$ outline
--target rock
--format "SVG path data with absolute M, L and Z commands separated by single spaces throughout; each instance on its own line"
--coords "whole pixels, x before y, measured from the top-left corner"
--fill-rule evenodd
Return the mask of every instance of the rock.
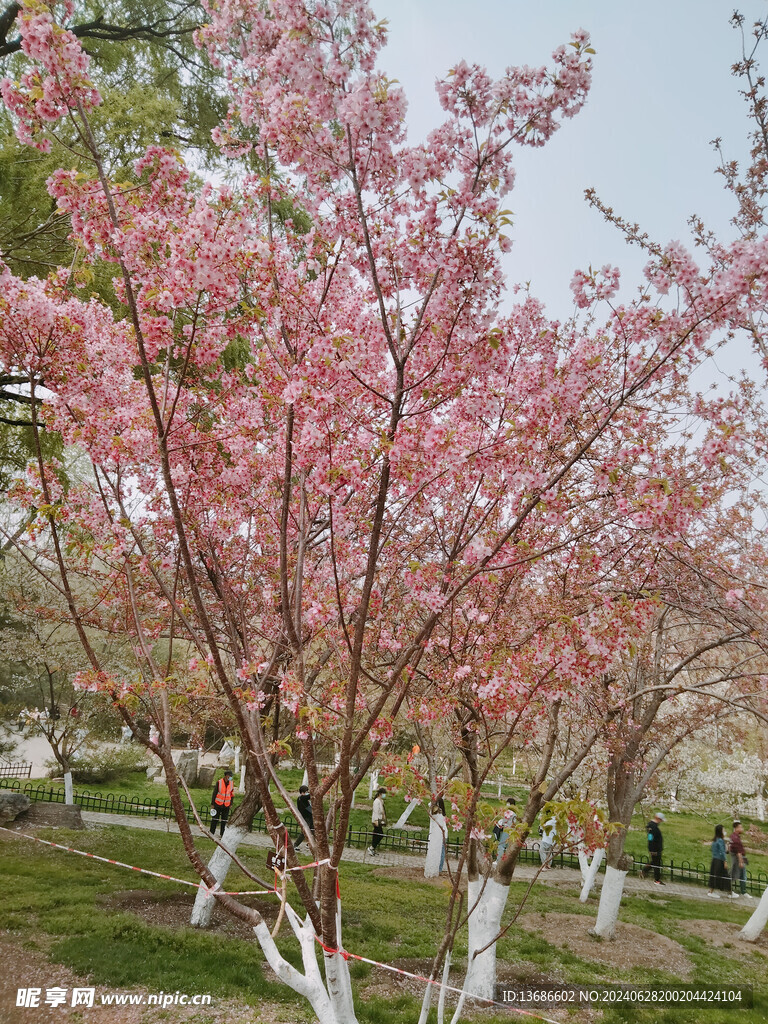
M 73 829 L 84 829 L 85 825 L 82 820 L 81 809 L 78 805 L 69 805 L 45 802 L 34 802 L 16 821 L 16 826 L 38 826 Z
M 197 786 L 201 788 L 212 788 L 213 786 L 215 775 L 217 770 L 215 766 L 201 766 L 199 769 L 197 779 Z
M 146 775 L 148 780 L 156 780 L 163 772 L 163 765 L 159 760 L 153 759 L 147 768 Z
M 28 810 L 30 806 L 31 802 L 27 796 L 18 792 L 8 791 L 0 792 L 0 825 L 13 820 L 20 814 Z
M 224 741 L 224 742 L 218 756 L 218 761 L 219 765 L 229 766 L 235 755 L 235 749 L 229 741 Z
M 184 779 L 188 786 L 194 786 L 197 778 L 198 773 L 199 751 L 196 749 L 173 751 L 173 757 L 178 775 Z

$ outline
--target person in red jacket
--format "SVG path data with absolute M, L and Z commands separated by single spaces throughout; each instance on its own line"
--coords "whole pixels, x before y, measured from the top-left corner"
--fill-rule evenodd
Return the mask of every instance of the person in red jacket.
M 220 823 L 220 835 L 223 836 L 229 815 L 234 793 L 234 785 L 232 779 L 233 772 L 229 769 L 224 772 L 224 776 L 214 786 L 211 802 L 211 821 L 210 830 L 211 834 L 215 833 L 217 823 Z
M 751 895 L 746 890 L 747 883 L 746 876 L 746 866 L 748 862 L 742 838 L 743 826 L 739 819 L 733 821 L 733 831 L 730 837 L 729 844 L 731 859 L 731 874 L 732 890 L 731 897 L 736 899 L 739 895 L 745 899 L 752 899 Z M 736 890 L 740 887 L 740 893 Z

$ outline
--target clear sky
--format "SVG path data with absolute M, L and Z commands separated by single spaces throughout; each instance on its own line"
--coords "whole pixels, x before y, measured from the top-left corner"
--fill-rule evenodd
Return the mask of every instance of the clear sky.
M 511 64 L 545 64 L 552 50 L 578 28 L 589 30 L 595 50 L 593 87 L 587 105 L 577 117 L 566 122 L 544 149 L 516 151 L 517 183 L 506 205 L 515 212 L 514 248 L 506 263 L 509 282 L 530 280 L 532 291 L 546 302 L 550 315 L 565 317 L 572 308 L 568 286 L 575 268 L 613 263 L 624 268 L 625 285 L 638 281 L 643 260 L 583 199 L 584 189 L 593 185 L 602 199 L 627 219 L 636 221 L 658 241 L 688 238 L 687 218 L 695 212 L 722 235 L 731 236 L 732 201 L 723 189 L 710 140 L 722 136 L 727 155 L 741 158 L 747 150 L 745 106 L 729 68 L 741 55 L 741 36 L 728 24 L 734 5 L 724 0 L 440 0 L 370 0 L 378 16 L 389 20 L 390 42 L 379 65 L 403 85 L 409 100 L 409 141 L 416 142 L 441 119 L 433 81 L 460 59 L 483 64 L 497 77 Z M 768 12 L 766 0 L 752 0 L 739 6 L 749 25 Z M 768 71 L 768 44 L 762 54 Z

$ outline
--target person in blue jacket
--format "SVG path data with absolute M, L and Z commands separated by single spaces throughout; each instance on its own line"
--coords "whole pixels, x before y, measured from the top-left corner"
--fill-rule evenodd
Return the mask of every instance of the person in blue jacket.
M 730 874 L 726 865 L 726 846 L 723 826 L 719 823 L 716 827 L 711 847 L 711 862 L 709 878 L 709 888 L 707 896 L 711 898 L 720 899 L 720 893 L 714 890 L 721 890 L 731 894 L 731 881 Z

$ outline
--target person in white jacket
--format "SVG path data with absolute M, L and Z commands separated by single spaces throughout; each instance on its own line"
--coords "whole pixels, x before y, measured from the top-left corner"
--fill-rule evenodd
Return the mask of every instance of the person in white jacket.
M 543 824 L 541 831 L 541 837 L 539 847 L 540 858 L 543 869 L 549 869 L 552 865 L 552 859 L 556 830 L 556 817 L 552 817 Z
M 368 848 L 368 852 L 372 855 L 376 855 L 377 849 L 383 837 L 384 826 L 386 825 L 386 813 L 384 803 L 384 796 L 386 796 L 386 788 L 378 788 L 373 804 L 372 813 L 373 835 L 371 844 Z

